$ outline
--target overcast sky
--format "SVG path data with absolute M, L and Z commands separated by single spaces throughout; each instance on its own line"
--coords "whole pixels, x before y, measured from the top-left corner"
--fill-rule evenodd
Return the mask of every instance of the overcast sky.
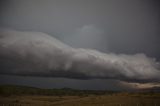
M 160 7 L 160 3 L 155 0 L 2 0 L 0 3 L 0 28 L 12 29 L 20 31 L 34 31 L 43 32 L 51 36 L 56 39 L 58 39 L 66 45 L 72 48 L 83 48 L 84 50 L 89 49 L 93 49 L 100 52 L 104 53 L 109 54 L 109 59 L 115 57 L 120 63 L 123 59 L 128 61 L 128 58 L 135 61 L 137 57 L 136 53 L 137 54 L 144 54 L 139 56 L 145 60 L 145 65 L 150 63 L 150 58 L 154 59 L 159 62 L 160 58 Z M 117 79 L 117 74 L 112 76 L 117 80 L 97 79 L 95 82 L 95 79 L 82 80 L 78 79 L 57 78 L 51 77 L 52 78 L 30 77 L 6 76 L 0 77 L 0 83 L 2 84 L 6 83 L 17 84 L 23 84 L 35 86 L 46 87 L 66 87 L 64 86 L 70 87 L 83 89 L 117 89 L 117 85 L 121 89 L 128 89 L 128 86 L 121 84 Z M 4 70 L 4 65 L 9 64 L 7 63 L 0 66 L 2 74 Z M 130 80 L 130 76 L 125 79 Z M 134 78 L 135 80 L 139 80 L 139 78 Z M 39 84 L 38 80 L 43 83 Z M 22 45 L 21 41 L 18 45 Z M 121 54 L 126 56 L 118 56 Z M 102 58 L 108 59 L 106 56 Z M 99 57 L 103 54 L 98 54 Z M 130 67 L 134 66 L 129 64 Z M 151 69 L 156 67 L 152 66 Z M 89 51 L 89 55 L 90 53 L 93 51 Z M 141 59 L 139 63 L 141 65 Z M 76 85 L 77 82 L 80 85 Z M 110 55 L 110 53 L 115 55 Z M 118 76 L 119 79 L 122 79 Z M 7 41 L 3 40 L 7 43 Z M 14 50 L 18 50 L 17 48 Z M 97 63 L 99 67 L 99 63 Z M 15 80 L 8 80 L 13 79 Z

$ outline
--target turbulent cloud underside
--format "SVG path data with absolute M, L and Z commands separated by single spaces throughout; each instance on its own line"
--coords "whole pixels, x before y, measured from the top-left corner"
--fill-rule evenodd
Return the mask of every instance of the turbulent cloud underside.
M 12 30 L 1 30 L 0 33 L 0 74 L 23 75 L 29 76 L 62 77 L 70 78 L 87 79 L 93 78 L 112 79 L 120 80 L 124 81 L 141 82 L 160 82 L 160 72 L 159 63 L 155 61 L 155 59 L 148 57 L 144 54 L 126 55 L 125 54 L 103 53 L 96 50 L 90 49 L 77 48 L 73 48 L 65 44 L 53 37 L 44 33 L 38 32 L 23 32 Z

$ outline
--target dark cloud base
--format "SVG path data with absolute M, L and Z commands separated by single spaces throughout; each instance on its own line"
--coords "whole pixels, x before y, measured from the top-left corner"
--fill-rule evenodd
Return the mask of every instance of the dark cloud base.
M 95 50 L 89 49 L 77 48 L 73 48 L 46 34 L 38 32 L 23 32 L 12 30 L 1 30 L 0 37 L 0 74 L 31 76 L 56 77 L 72 78 L 79 79 L 112 79 L 125 81 L 132 82 L 142 82 L 140 83 L 149 82 L 160 82 L 160 76 L 159 63 L 155 61 L 155 59 L 148 57 L 144 54 L 127 55 L 123 54 L 118 55 L 113 53 L 106 54 Z

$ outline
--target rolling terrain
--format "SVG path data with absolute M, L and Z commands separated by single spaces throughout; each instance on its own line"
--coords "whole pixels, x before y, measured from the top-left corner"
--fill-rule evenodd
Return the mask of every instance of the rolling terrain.
M 146 92 L 120 92 L 91 90 L 76 90 L 68 88 L 58 89 L 43 89 L 31 87 L 10 85 L 2 85 L 4 86 L 0 86 L 0 106 L 48 106 L 160 106 L 160 93 L 156 92 L 150 92 L 152 91 Z

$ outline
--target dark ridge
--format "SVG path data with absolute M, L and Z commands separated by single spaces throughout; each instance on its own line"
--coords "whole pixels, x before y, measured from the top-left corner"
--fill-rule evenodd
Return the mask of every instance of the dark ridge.
M 69 88 L 53 89 L 45 89 L 33 87 L 24 86 L 16 85 L 0 85 L 0 95 L 4 95 L 8 96 L 13 95 L 42 95 L 53 96 L 51 95 L 58 96 L 65 96 L 70 95 L 77 96 L 81 96 L 96 95 L 105 95 L 109 94 L 118 93 L 118 91 L 114 91 L 100 90 L 81 90 Z
M 146 88 L 138 90 L 138 92 L 156 92 L 154 93 L 159 92 L 160 94 L 160 87 L 152 87 L 150 88 Z

